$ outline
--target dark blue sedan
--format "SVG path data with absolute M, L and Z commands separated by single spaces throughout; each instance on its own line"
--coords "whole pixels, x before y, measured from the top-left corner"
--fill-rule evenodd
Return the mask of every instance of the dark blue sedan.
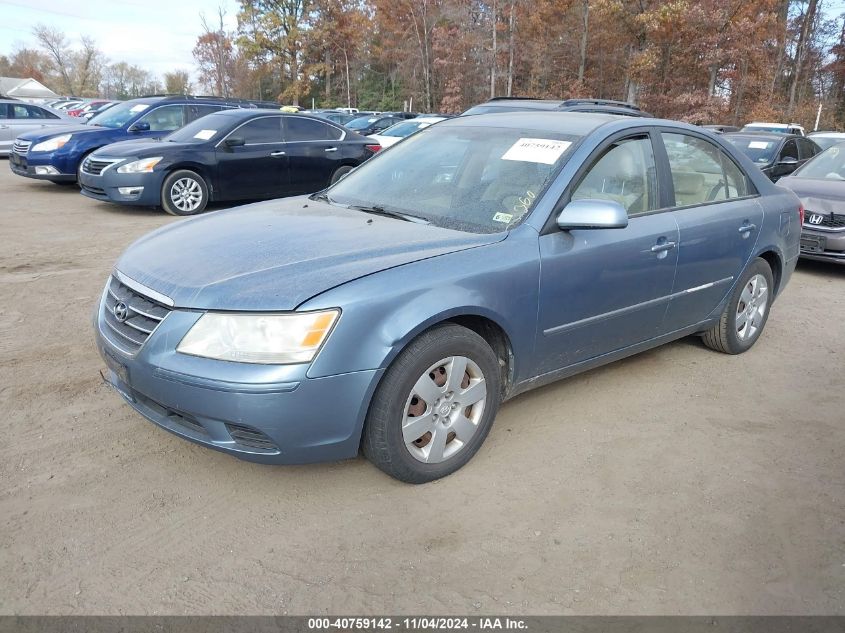
M 519 112 L 452 119 L 426 129 L 378 155 L 323 192 L 223 211 L 166 227 L 139 240 L 122 255 L 107 281 L 96 321 L 98 347 L 109 368 L 109 381 L 137 411 L 158 425 L 189 440 L 248 460 L 269 463 L 298 463 L 354 457 L 360 450 L 382 470 L 406 482 L 422 483 L 453 473 L 475 454 L 489 432 L 501 402 L 524 391 L 693 334 L 711 348 L 731 354 L 745 352 L 761 337 L 773 302 L 789 281 L 797 260 L 803 211 L 795 195 L 774 185 L 734 146 L 696 127 L 670 121 L 577 113 Z
M 160 206 L 173 215 L 192 215 L 202 212 L 210 201 L 256 200 L 319 191 L 339 179 L 381 149 L 378 143 L 329 121 L 305 114 L 275 112 L 262 109 L 233 109 L 218 112 L 201 118 L 159 140 L 133 140 L 108 145 L 94 152 L 83 162 L 79 177 L 82 194 L 98 200 L 131 205 Z

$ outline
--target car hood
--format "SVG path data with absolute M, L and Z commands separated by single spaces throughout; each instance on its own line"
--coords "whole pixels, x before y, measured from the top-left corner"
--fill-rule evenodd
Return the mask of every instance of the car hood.
M 291 310 L 310 298 L 336 286 L 373 273 L 419 260 L 501 241 L 507 234 L 474 234 L 375 215 L 310 200 L 305 196 L 259 203 L 177 222 L 146 235 L 129 247 L 117 262 L 116 269 L 136 281 L 172 299 L 176 307 L 217 310 Z
M 183 147 L 187 144 L 166 142 L 156 139 L 135 139 L 112 143 L 95 151 L 97 156 L 105 156 L 117 158 L 130 157 L 143 157 L 156 155 L 165 150 L 172 150 Z
M 42 130 L 28 132 L 20 135 L 20 138 L 37 143 L 58 136 L 70 133 L 77 135 L 83 134 L 88 135 L 115 131 L 111 128 L 105 128 L 86 125 L 88 124 L 78 124 L 68 123 L 58 128 L 54 127 L 46 128 Z
M 805 209 L 810 212 L 831 213 L 829 212 L 845 213 L 845 180 L 840 181 L 836 180 L 786 177 L 779 180 L 778 185 L 788 188 L 798 196 Z

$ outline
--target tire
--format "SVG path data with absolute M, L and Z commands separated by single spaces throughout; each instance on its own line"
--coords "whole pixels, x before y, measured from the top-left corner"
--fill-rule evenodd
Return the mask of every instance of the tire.
M 334 184 L 338 181 L 344 176 L 350 172 L 355 168 L 351 166 L 342 166 L 336 170 L 332 176 L 330 184 Z
M 770 265 L 761 258 L 757 258 L 747 269 L 736 286 L 717 324 L 702 336 L 703 343 L 712 349 L 729 354 L 740 354 L 750 349 L 759 338 L 767 321 L 773 297 L 773 277 Z
M 485 340 L 473 331 L 455 324 L 443 324 L 430 329 L 411 342 L 399 355 L 387 370 L 373 397 L 365 424 L 362 441 L 363 454 L 382 471 L 404 482 L 416 484 L 428 482 L 449 475 L 467 463 L 479 449 L 489 432 L 501 401 L 501 375 L 497 356 Z
M 207 205 L 209 198 L 208 186 L 200 175 L 190 170 L 177 170 L 168 175 L 163 182 L 161 193 L 161 204 L 165 211 L 171 215 L 184 216 L 194 215 L 203 211 Z

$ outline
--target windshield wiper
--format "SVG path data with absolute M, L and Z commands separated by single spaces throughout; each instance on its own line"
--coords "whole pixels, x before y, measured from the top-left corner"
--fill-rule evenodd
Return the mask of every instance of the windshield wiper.
M 394 218 L 410 222 L 425 224 L 431 223 L 427 219 L 411 214 L 388 210 L 381 206 L 377 205 L 368 206 L 362 205 L 349 205 L 348 208 L 376 215 Z
M 316 201 L 323 201 L 334 205 L 334 202 L 328 195 L 325 191 L 319 191 L 309 196 L 309 199 Z

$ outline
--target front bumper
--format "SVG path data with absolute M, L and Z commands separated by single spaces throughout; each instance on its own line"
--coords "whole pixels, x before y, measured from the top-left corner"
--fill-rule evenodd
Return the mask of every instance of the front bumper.
M 106 170 L 100 175 L 89 174 L 84 171 L 80 172 L 79 182 L 82 194 L 93 199 L 121 204 L 144 206 L 161 206 L 161 188 L 165 174 L 156 172 L 141 174 L 118 174 L 115 169 L 111 168 Z
M 801 247 L 800 256 L 805 259 L 845 264 L 845 230 L 826 230 L 812 227 L 804 223 L 801 235 Z
M 17 175 L 30 178 L 55 182 L 73 182 L 77 180 L 76 173 L 63 173 L 60 169 L 53 165 L 49 161 L 33 160 L 25 155 L 12 151 L 9 155 L 9 163 L 11 171 Z M 40 171 L 49 171 L 54 173 L 37 173 Z
M 108 368 L 106 379 L 135 410 L 157 425 L 185 439 L 248 461 L 272 464 L 290 464 L 340 460 L 356 456 L 369 401 L 383 370 L 360 371 L 320 378 L 307 377 L 308 365 L 254 365 L 199 358 L 177 353 L 174 348 L 201 313 L 176 309 L 168 314 L 136 354 L 130 355 L 114 346 L 102 332 L 106 329 L 101 302 L 95 324 L 97 346 Z

